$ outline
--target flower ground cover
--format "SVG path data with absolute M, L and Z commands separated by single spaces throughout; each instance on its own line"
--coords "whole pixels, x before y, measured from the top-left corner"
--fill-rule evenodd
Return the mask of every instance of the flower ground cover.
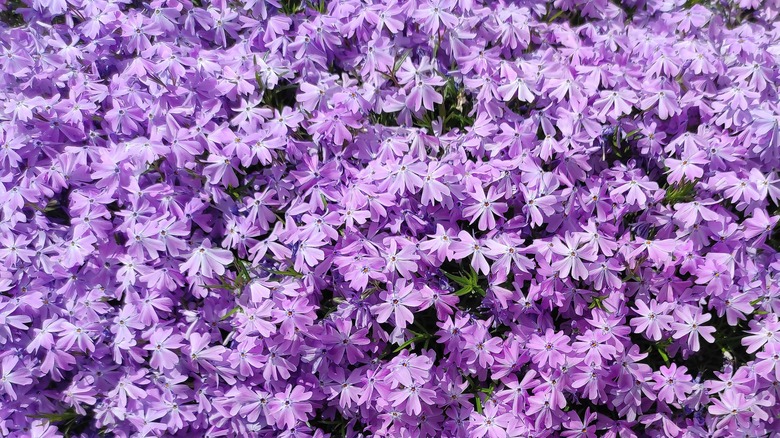
M 12 437 L 100 436 L 415 437 L 760 437 L 780 435 L 780 242 L 773 232 L 780 217 L 780 28 L 778 0 L 722 2 L 569 0 L 541 1 L 437 0 L 191 0 L 11 0 L 0 3 L 0 290 L 0 435 Z

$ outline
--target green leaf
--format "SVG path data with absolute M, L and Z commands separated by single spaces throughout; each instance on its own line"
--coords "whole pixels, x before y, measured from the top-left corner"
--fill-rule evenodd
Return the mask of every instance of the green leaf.
M 248 271 L 243 261 L 237 257 L 235 257 L 233 263 L 233 264 L 237 271 L 237 275 L 243 280 L 243 284 L 249 283 L 251 279 Z
M 325 14 L 325 4 L 324 0 L 315 1 L 311 0 L 308 1 L 310 7 L 315 10 L 321 14 Z
M 470 283 L 472 286 L 477 287 L 478 285 L 478 281 L 479 277 L 476 271 L 473 270 L 473 267 L 470 271 L 469 275 Z
M 495 388 L 495 382 L 492 382 L 489 388 L 481 388 L 479 391 L 484 393 L 488 395 L 488 396 L 492 395 Z
M 469 285 L 465 285 L 464 287 L 455 292 L 454 296 L 462 296 L 467 294 L 473 291 L 475 289 Z
M 412 323 L 414 326 L 418 328 L 421 332 L 422 333 L 415 333 L 418 335 L 423 335 L 430 336 L 427 329 L 422 325 L 421 325 L 419 321 L 415 320 Z
M 640 129 L 636 129 L 626 134 L 626 139 L 628 139 L 639 133 L 641 131 Z
M 607 297 L 609 296 L 606 295 L 602 296 L 595 296 L 593 297 L 591 302 L 589 305 L 589 309 L 598 308 L 603 310 L 604 308 L 602 303 L 604 299 L 609 298 Z
M 402 344 L 394 350 L 394 353 L 397 353 L 405 349 L 415 342 L 417 342 L 427 338 L 429 336 L 427 335 L 414 333 L 416 334 L 416 336 Z
M 219 289 L 231 291 L 235 290 L 236 288 L 235 286 L 228 283 L 222 280 L 220 284 L 205 284 L 200 287 L 202 287 L 209 290 L 214 289 Z
M 613 145 L 616 150 L 620 150 L 620 130 L 619 126 L 615 129 L 615 133 L 613 139 Z
M 281 0 L 282 7 L 282 11 L 287 15 L 292 15 L 304 10 L 301 0 Z
M 458 284 L 461 288 L 455 292 L 455 296 L 462 296 L 472 292 L 476 292 L 482 296 L 486 296 L 486 292 L 479 284 L 479 274 L 471 268 L 469 268 L 469 272 L 464 275 L 456 275 L 445 272 L 444 273 L 448 278 Z
M 407 49 L 395 63 L 392 72 L 394 77 L 395 74 L 400 68 L 403 63 L 409 55 L 411 53 L 411 49 Z
M 670 205 L 683 202 L 689 202 L 693 200 L 695 196 L 695 187 L 696 183 L 693 181 L 686 181 L 679 184 L 667 188 L 663 204 Z
M 449 272 L 444 272 L 445 276 L 451 280 L 462 286 L 467 286 L 471 284 L 471 282 L 470 278 L 469 278 L 448 273 Z
M 40 414 L 28 415 L 28 417 L 32 418 L 41 419 L 45 419 L 51 422 L 60 422 L 72 420 L 78 417 L 78 414 L 74 411 L 68 411 L 61 413 L 44 413 Z
M 547 21 L 548 24 L 551 23 L 561 16 L 565 11 L 562 9 L 560 10 L 550 18 Z
M 389 80 L 394 81 L 395 81 L 395 77 L 391 74 L 383 72 L 379 72 L 379 74 Z
M 239 312 L 243 312 L 243 310 L 241 306 L 236 306 L 228 312 L 223 316 L 219 320 L 223 321 L 231 317 L 235 314 Z
M 656 344 L 656 349 L 661 356 L 665 363 L 668 365 L 670 362 L 668 354 L 667 354 L 665 346 L 662 346 L 658 344 Z
M 204 284 L 200 286 L 206 289 L 229 289 L 229 287 L 226 287 L 226 283 L 222 283 L 214 285 L 208 284 Z
M 295 278 L 302 278 L 303 276 L 304 275 L 294 270 L 295 269 L 291 267 L 283 271 L 277 270 L 271 270 L 272 273 L 278 275 L 285 276 L 289 276 Z

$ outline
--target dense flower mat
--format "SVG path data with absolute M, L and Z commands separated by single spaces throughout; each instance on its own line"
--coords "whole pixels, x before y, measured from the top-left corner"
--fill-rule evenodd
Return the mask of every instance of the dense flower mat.
M 780 432 L 780 259 L 772 232 L 780 217 L 779 1 L 718 2 L 569 0 L 543 1 L 435 0 L 248 0 L 244 1 L 14 0 L 3 5 L 0 55 L 0 435 L 13 437 L 98 436 L 418 437 L 775 436 Z

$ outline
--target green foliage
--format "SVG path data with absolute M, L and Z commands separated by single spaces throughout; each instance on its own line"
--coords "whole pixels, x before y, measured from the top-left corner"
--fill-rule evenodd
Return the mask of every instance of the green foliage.
M 27 6 L 20 0 L 9 0 L 2 11 L 0 11 L 0 21 L 10 27 L 19 27 L 25 25 L 24 17 L 19 12 L 20 8 L 24 8 Z
M 234 257 L 233 265 L 235 268 L 237 273 L 236 282 L 236 286 L 240 288 L 241 287 L 250 283 L 251 277 L 249 273 L 243 260 L 235 256 Z
M 310 427 L 327 431 L 331 438 L 345 438 L 350 435 L 348 434 L 351 424 L 351 430 L 355 432 L 360 432 L 364 430 L 364 426 L 359 421 L 354 419 L 350 420 L 342 417 L 338 410 L 333 409 L 329 411 L 325 416 L 312 419 L 309 423 Z
M 289 15 L 293 15 L 298 13 L 304 11 L 304 5 L 302 0 L 281 0 L 281 9 L 284 14 Z
M 593 296 L 590 303 L 588 307 L 590 309 L 599 308 L 597 309 L 605 310 L 605 307 L 603 305 L 603 301 L 608 298 L 609 298 L 609 295 L 601 295 L 597 296 Z
M 667 351 L 668 346 L 671 344 L 671 338 L 667 338 L 655 343 L 654 345 L 654 349 L 663 360 L 666 365 L 670 365 L 670 360 Z
M 293 277 L 294 278 L 303 278 L 303 274 L 299 273 L 300 272 L 295 271 L 293 267 L 290 267 L 284 270 L 272 270 L 271 272 L 276 275 Z
M 697 182 L 691 181 L 685 181 L 680 184 L 668 187 L 663 201 L 664 204 L 671 206 L 678 203 L 690 202 L 694 200 L 696 192 L 695 187 Z
M 607 161 L 606 159 L 608 155 L 605 152 L 605 161 L 609 162 L 615 160 L 615 159 L 621 162 L 626 162 L 633 156 L 633 152 L 631 148 L 630 143 L 626 140 L 629 136 L 623 136 L 619 125 L 615 130 L 614 134 L 611 136 L 610 153 L 613 159 Z
M 438 90 L 442 96 L 443 100 L 442 104 L 434 104 L 434 111 L 426 111 L 421 119 L 415 119 L 415 125 L 433 131 L 434 122 L 441 122 L 441 129 L 442 133 L 446 133 L 454 129 L 463 129 L 474 124 L 474 119 L 470 114 L 473 107 L 471 100 L 471 96 L 467 95 L 463 89 L 456 84 L 453 78 L 447 78 L 446 83 Z
M 766 244 L 775 250 L 780 252 L 780 233 L 772 232 L 766 240 Z M 771 216 L 775 216 L 780 215 L 780 207 L 776 207 L 768 212 Z
M 71 226 L 71 219 L 67 210 L 61 201 L 57 199 L 50 199 L 43 211 L 44 216 L 52 222 L 67 226 Z M 25 204 L 31 206 L 40 211 L 40 208 L 30 203 Z
M 243 310 L 241 306 L 236 306 L 220 318 L 220 322 L 226 320 L 230 318 L 237 313 L 242 312 L 243 312 Z
M 410 339 L 399 346 L 393 350 L 393 353 L 398 353 L 407 348 L 413 345 L 414 343 L 422 341 L 427 341 L 432 335 L 428 333 L 420 333 L 412 331 L 411 332 L 414 336 Z
M 443 273 L 451 280 L 462 287 L 454 293 L 457 296 L 461 296 L 472 293 L 476 293 L 484 297 L 487 294 L 479 283 L 479 276 L 473 269 L 469 267 L 469 272 L 463 273 L 460 275 L 456 275 L 446 272 Z
M 34 415 L 29 415 L 30 418 L 37 419 L 42 419 L 54 424 L 65 437 L 72 437 L 80 435 L 83 431 L 87 429 L 93 417 L 90 411 L 85 416 L 78 413 L 72 408 L 65 411 L 57 413 L 42 413 Z
M 381 75 L 392 81 L 395 86 L 399 85 L 396 75 L 401 66 L 411 52 L 411 49 L 407 49 L 397 57 L 395 61 L 391 71 L 387 72 L 380 72 Z
M 378 114 L 371 111 L 368 116 L 369 121 L 372 125 L 393 126 L 398 126 L 397 119 L 397 113 L 393 113 L 383 112 Z
M 324 0 L 309 0 L 308 3 L 311 8 L 315 10 L 321 14 L 323 14 L 327 12 L 327 2 Z
M 700 350 L 684 359 L 680 353 L 670 348 L 674 340 L 671 336 L 656 342 L 649 341 L 641 335 L 632 333 L 630 336 L 632 344 L 648 346 L 643 352 L 649 355 L 642 361 L 656 370 L 665 365 L 669 365 L 673 362 L 680 366 L 685 366 L 690 374 L 694 376 L 701 375 L 703 380 L 715 378 L 714 372 L 722 368 L 724 362 L 730 362 L 738 366 L 745 365 L 751 358 L 740 341 L 744 338 L 744 332 L 747 328 L 747 324 L 743 320 L 735 326 L 731 326 L 724 317 L 715 317 L 708 323 L 716 328 L 714 335 L 715 343 L 710 343 L 700 338 Z
M 443 103 L 434 105 L 433 111 L 425 111 L 421 117 L 414 118 L 414 126 L 426 129 L 431 132 L 435 131 L 434 124 L 441 123 L 441 132 L 446 133 L 454 129 L 463 129 L 474 124 L 474 118 L 470 114 L 474 108 L 470 95 L 466 94 L 464 89 L 458 86 L 453 77 L 447 77 L 444 85 L 440 86 L 437 90 L 442 96 Z M 380 72 L 380 74 L 392 82 L 395 86 L 399 86 L 396 75 L 401 66 L 412 51 L 407 50 L 398 55 L 391 71 L 387 72 Z M 372 123 L 393 126 L 397 126 L 395 113 L 383 113 L 379 114 L 371 113 L 368 118 Z
M 281 112 L 284 107 L 291 107 L 295 105 L 297 93 L 299 88 L 299 84 L 292 84 L 288 83 L 288 84 L 279 85 L 273 88 L 263 88 L 263 103 L 268 106 Z

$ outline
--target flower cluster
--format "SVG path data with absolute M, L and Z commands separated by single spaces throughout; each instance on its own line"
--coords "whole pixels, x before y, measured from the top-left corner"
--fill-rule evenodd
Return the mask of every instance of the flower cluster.
M 0 44 L 0 435 L 12 437 L 100 436 L 419 437 L 766 436 L 780 434 L 780 243 L 772 232 L 780 218 L 780 36 L 778 0 L 736 0 L 703 5 L 682 0 L 514 0 L 27 0 L 1 3 Z

